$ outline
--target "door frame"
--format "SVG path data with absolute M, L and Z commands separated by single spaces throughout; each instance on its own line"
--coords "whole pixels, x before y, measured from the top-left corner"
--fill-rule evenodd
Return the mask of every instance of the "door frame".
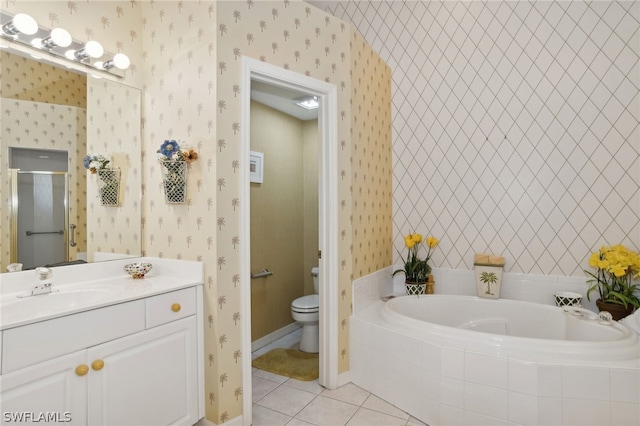
M 338 122 L 337 87 L 333 84 L 322 81 L 251 58 L 242 56 L 241 115 L 241 129 L 240 170 L 246 170 L 240 176 L 240 202 L 239 207 L 240 223 L 239 238 L 244 243 L 239 246 L 240 263 L 241 307 L 243 394 L 243 423 L 248 426 L 252 421 L 251 314 L 250 243 L 250 183 L 249 168 L 250 146 L 250 91 L 252 79 L 272 85 L 302 91 L 318 97 L 320 106 L 318 112 L 319 160 L 319 248 L 321 255 L 318 264 L 320 269 L 319 280 L 319 375 L 319 384 L 332 390 L 338 386 L 338 263 L 339 232 L 338 219 L 339 207 L 338 184 Z

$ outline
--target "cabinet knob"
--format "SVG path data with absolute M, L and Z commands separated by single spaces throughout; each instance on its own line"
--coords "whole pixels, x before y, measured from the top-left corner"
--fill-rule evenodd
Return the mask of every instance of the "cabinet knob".
M 94 360 L 91 365 L 93 370 L 97 371 L 101 370 L 104 366 L 104 361 L 100 359 L 96 360 Z
M 171 310 L 174 312 L 179 312 L 181 309 L 181 305 L 178 303 L 174 303 L 173 305 L 172 303 Z
M 76 367 L 75 372 L 78 376 L 82 376 L 86 375 L 89 371 L 89 367 L 85 364 L 81 364 Z

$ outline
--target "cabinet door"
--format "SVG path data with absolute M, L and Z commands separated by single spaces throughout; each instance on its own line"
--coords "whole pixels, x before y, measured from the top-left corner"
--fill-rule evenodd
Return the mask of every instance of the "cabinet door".
M 88 407 L 89 425 L 191 425 L 198 422 L 196 328 L 196 317 L 192 316 L 88 349 L 87 358 L 92 370 L 89 376 L 89 396 Z
M 0 399 L 2 407 L 2 424 L 37 424 L 61 422 L 73 425 L 87 425 L 87 409 L 88 367 L 85 356 L 85 351 L 79 351 L 74 353 L 60 357 L 28 367 L 0 376 Z

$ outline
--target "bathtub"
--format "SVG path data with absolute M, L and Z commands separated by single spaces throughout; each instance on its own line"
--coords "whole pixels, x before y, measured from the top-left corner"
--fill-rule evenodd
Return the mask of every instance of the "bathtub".
M 599 321 L 597 314 L 584 310 L 564 310 L 554 306 L 503 299 L 491 299 L 468 296 L 434 295 L 427 297 L 406 296 L 390 299 L 382 309 L 382 319 L 390 324 L 394 324 L 418 335 L 428 335 L 432 341 L 439 340 L 444 344 L 454 344 L 455 338 L 464 343 L 465 350 L 475 350 L 534 361 L 548 360 L 569 363 L 588 361 L 593 362 L 636 359 L 640 356 L 640 342 L 636 334 L 617 322 Z
M 432 426 L 473 424 L 572 425 L 640 424 L 640 343 L 637 335 L 618 323 L 602 324 L 596 319 L 576 315 L 554 306 L 519 301 L 451 295 L 398 296 L 386 302 L 378 301 L 353 315 L 350 322 L 350 373 L 352 382 Z

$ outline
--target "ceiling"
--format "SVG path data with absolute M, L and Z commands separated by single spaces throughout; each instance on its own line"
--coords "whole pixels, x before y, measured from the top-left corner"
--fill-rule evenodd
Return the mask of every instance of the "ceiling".
M 303 121 L 317 119 L 318 115 L 317 109 L 313 110 L 308 110 L 296 105 L 296 99 L 309 95 L 306 93 L 291 89 L 287 89 L 256 81 L 251 81 L 251 99 L 261 103 Z

